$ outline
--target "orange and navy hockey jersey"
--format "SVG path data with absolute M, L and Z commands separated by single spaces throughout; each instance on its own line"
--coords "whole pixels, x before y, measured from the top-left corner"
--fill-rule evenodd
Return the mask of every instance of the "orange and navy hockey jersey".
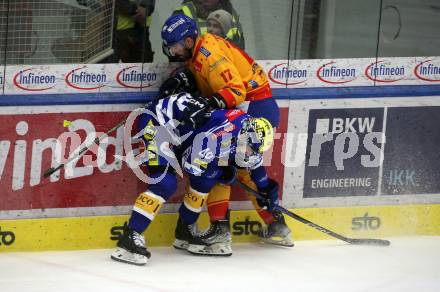
M 267 77 L 262 68 L 255 61 L 239 48 L 224 39 L 209 33 L 207 33 L 197 38 L 193 52 L 192 59 L 187 61 L 187 66 L 195 76 L 197 85 L 203 96 L 209 97 L 215 93 L 220 94 L 223 98 L 228 108 L 233 108 L 245 101 L 261 100 L 272 97 L 271 91 Z

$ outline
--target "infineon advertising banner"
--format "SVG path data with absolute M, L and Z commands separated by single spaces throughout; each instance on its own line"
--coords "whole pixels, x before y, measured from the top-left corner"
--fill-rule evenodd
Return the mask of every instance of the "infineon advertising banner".
M 164 80 L 177 68 L 182 65 L 178 63 L 172 64 L 165 63 L 155 64 L 145 64 L 136 63 L 132 64 L 86 64 L 76 65 L 72 64 L 58 65 L 6 66 L 4 82 L 5 82 L 5 94 L 44 94 L 67 93 L 131 92 L 148 91 L 156 90 Z
M 419 57 L 393 58 L 388 58 L 327 59 L 305 60 L 282 60 L 260 61 L 268 76 L 272 87 L 277 88 L 285 87 L 289 88 L 344 87 L 368 86 L 423 85 L 434 85 L 440 82 L 440 57 Z
M 412 85 L 434 85 L 440 83 L 440 57 L 417 57 L 395 58 L 384 58 L 328 59 L 304 60 L 261 60 L 257 61 L 265 70 L 272 88 L 329 88 L 367 86 Z M 165 78 L 169 77 L 175 70 L 182 67 L 182 63 L 134 63 L 132 64 L 81 64 L 14 66 L 5 66 L 5 70 L 0 73 L 0 88 L 4 83 L 4 94 L 33 94 L 123 92 L 156 91 Z

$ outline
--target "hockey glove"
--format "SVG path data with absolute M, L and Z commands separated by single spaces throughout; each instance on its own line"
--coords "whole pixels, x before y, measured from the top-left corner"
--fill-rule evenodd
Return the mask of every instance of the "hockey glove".
M 196 96 L 189 99 L 183 112 L 182 123 L 189 126 L 193 128 L 197 128 L 203 126 L 209 118 L 211 113 L 209 110 L 209 106 L 207 100 L 202 97 L 198 97 Z
M 196 82 L 194 77 L 192 73 L 187 69 L 178 72 L 173 76 L 169 78 L 163 82 L 159 89 L 159 95 L 164 97 L 181 92 L 193 93 L 197 91 Z
M 259 206 L 268 210 L 268 211 L 272 211 L 279 201 L 278 200 L 278 194 L 279 188 L 278 184 L 275 180 L 271 179 L 269 179 L 269 183 L 266 187 L 257 189 L 264 194 L 264 197 L 260 199 L 256 199 Z
M 208 97 L 207 98 L 208 101 L 211 108 L 216 109 L 223 109 L 227 108 L 227 107 L 226 103 L 221 95 L 217 93 L 214 93 L 212 96 Z
M 236 168 L 232 166 L 224 166 L 220 168 L 222 172 L 218 180 L 219 183 L 223 184 L 228 185 L 232 184 L 235 180 L 236 176 Z

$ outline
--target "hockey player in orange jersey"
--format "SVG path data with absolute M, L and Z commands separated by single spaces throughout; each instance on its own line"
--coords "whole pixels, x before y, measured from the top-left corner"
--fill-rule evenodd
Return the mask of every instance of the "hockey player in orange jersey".
M 190 18 L 182 14 L 176 14 L 167 19 L 162 29 L 163 52 L 174 60 L 180 60 L 185 62 L 187 68 L 164 82 L 160 89 L 161 95 L 168 95 L 179 90 L 192 91 L 194 81 L 202 96 L 206 98 L 212 108 L 234 108 L 245 101 L 249 101 L 248 114 L 255 117 L 262 117 L 268 120 L 275 129 L 279 123 L 279 110 L 276 102 L 272 97 L 271 89 L 266 75 L 262 68 L 245 52 L 222 38 L 209 33 L 199 36 L 195 22 Z M 287 246 L 293 246 L 290 230 L 285 223 L 283 215 L 278 211 L 270 212 L 260 207 L 254 197 L 250 197 L 258 213 L 267 225 L 259 231 L 259 236 L 264 242 Z M 210 216 L 211 225 L 207 233 L 217 234 L 222 231 L 216 226 L 229 220 L 228 214 L 230 191 L 230 186 L 218 184 L 212 190 L 208 198 L 208 212 Z M 245 169 L 239 169 L 237 175 L 238 179 L 254 188 L 249 172 Z

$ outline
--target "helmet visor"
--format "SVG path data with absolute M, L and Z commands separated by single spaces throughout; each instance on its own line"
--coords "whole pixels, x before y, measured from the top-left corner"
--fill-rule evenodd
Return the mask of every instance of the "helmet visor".
M 248 132 L 246 131 L 241 133 L 239 137 L 237 142 L 236 157 L 236 162 L 238 166 L 242 167 L 251 168 L 255 167 L 262 161 L 262 157 L 261 144 L 257 134 L 254 132 Z
M 168 48 L 169 52 L 172 57 L 178 57 L 184 55 L 185 51 L 185 47 L 183 41 L 182 42 L 178 42 L 169 46 Z

